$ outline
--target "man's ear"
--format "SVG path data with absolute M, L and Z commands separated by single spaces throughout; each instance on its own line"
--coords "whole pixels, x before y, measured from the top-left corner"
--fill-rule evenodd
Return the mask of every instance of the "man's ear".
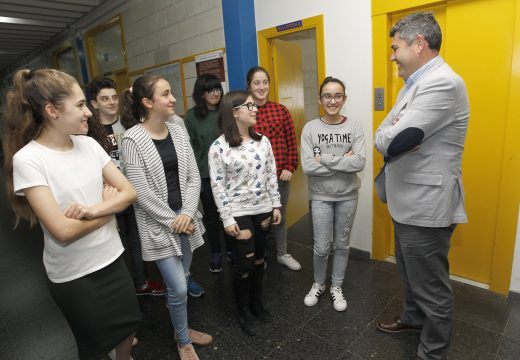
M 98 105 L 96 100 L 91 100 L 90 103 L 91 104 L 93 108 L 97 110 L 98 109 Z
M 58 117 L 58 111 L 54 105 L 49 103 L 46 103 L 44 107 L 44 112 L 47 117 L 51 119 L 57 119 Z
M 428 43 L 424 37 L 423 35 L 417 35 L 416 39 L 416 43 L 420 51 L 424 50 L 425 48 L 429 47 Z

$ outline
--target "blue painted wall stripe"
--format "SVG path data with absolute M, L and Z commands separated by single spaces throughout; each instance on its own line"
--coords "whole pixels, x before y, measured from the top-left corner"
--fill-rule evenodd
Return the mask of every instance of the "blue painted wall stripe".
M 229 83 L 230 90 L 246 89 L 246 74 L 250 67 L 258 65 L 258 56 L 256 32 L 256 26 L 254 10 L 254 0 L 222 0 L 222 4 L 226 49 Z

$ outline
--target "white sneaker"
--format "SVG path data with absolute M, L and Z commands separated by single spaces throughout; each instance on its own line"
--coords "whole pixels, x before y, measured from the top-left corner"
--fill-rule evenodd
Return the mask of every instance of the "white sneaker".
M 333 301 L 333 305 L 335 310 L 338 311 L 345 311 L 347 307 L 347 302 L 343 295 L 341 287 L 333 286 L 331 286 L 330 291 Z
M 300 270 L 301 266 L 299 262 L 294 259 L 290 254 L 285 254 L 287 255 L 279 256 L 276 258 L 279 263 L 284 265 L 291 270 Z
M 313 306 L 317 304 L 319 296 L 320 296 L 324 293 L 325 289 L 325 284 L 321 285 L 317 283 L 313 283 L 313 284 L 309 292 L 305 297 L 304 300 L 304 304 L 307 306 Z

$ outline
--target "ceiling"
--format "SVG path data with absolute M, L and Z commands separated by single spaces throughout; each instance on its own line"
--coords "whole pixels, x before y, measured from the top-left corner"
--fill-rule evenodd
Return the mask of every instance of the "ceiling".
M 67 29 L 94 9 L 107 0 L 52 0 L 48 1 L 38 0 L 0 0 L 0 73 L 4 72 L 9 66 L 13 65 L 34 51 L 43 48 L 53 38 Z

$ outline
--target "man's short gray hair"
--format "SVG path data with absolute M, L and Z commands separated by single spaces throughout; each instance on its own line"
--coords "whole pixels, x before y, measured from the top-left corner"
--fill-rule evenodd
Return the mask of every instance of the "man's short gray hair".
M 440 28 L 432 13 L 428 12 L 420 12 L 412 14 L 401 19 L 390 29 L 390 37 L 393 37 L 397 33 L 399 33 L 400 38 L 406 41 L 409 46 L 412 43 L 418 35 L 422 35 L 429 44 L 430 49 L 440 51 L 442 40 L 442 33 Z

